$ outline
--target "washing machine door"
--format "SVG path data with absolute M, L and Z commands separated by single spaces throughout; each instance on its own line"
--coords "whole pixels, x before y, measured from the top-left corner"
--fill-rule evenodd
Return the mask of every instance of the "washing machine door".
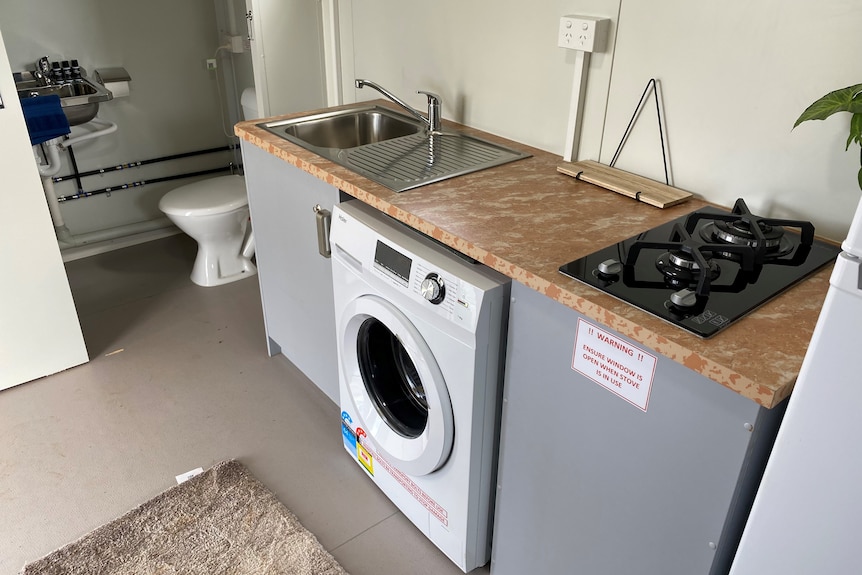
M 389 463 L 405 473 L 416 476 L 430 474 L 444 464 L 452 449 L 454 430 L 452 407 L 442 373 L 429 347 L 418 330 L 403 313 L 387 300 L 373 295 L 364 295 L 348 304 L 340 321 L 341 367 L 348 395 L 358 422 Z

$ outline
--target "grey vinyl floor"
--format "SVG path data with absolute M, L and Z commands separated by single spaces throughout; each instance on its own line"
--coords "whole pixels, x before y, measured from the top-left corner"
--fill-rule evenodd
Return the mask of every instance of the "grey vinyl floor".
M 74 540 L 176 484 L 174 476 L 198 467 L 207 468 L 222 460 L 236 458 L 279 497 L 352 575 L 456 574 L 460 572 L 373 485 L 342 449 L 338 409 L 283 356 L 268 358 L 257 279 L 251 278 L 216 288 L 198 288 L 188 278 L 195 251 L 194 241 L 180 235 L 68 263 L 67 269 L 91 361 L 85 365 L 0 392 L 0 575 L 17 573 L 24 564 Z M 489 573 L 488 566 L 473 573 Z

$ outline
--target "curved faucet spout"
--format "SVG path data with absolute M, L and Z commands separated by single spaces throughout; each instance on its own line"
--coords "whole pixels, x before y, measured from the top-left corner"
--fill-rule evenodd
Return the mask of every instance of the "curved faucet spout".
M 366 86 L 374 89 L 415 117 L 425 123 L 429 130 L 433 132 L 438 132 L 441 130 L 442 118 L 441 112 L 442 106 L 441 98 L 436 94 L 425 91 L 416 92 L 427 96 L 428 100 L 428 107 L 427 118 L 418 111 L 390 92 L 381 86 L 371 81 L 363 79 L 355 79 L 355 87 L 361 89 Z

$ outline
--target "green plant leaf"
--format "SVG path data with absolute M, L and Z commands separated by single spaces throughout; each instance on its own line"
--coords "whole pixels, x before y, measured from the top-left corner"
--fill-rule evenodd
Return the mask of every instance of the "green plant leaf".
M 862 113 L 854 113 L 851 118 L 849 134 L 845 150 L 849 149 L 851 143 L 855 142 L 861 146 L 862 146 Z
M 827 94 L 810 105 L 795 122 L 794 128 L 804 121 L 813 120 L 823 120 L 838 112 L 846 111 L 854 114 L 862 113 L 862 97 L 859 96 L 862 91 L 862 84 L 856 85 L 834 91 Z
M 861 167 L 858 173 L 858 181 L 860 189 L 862 189 L 862 169 Z

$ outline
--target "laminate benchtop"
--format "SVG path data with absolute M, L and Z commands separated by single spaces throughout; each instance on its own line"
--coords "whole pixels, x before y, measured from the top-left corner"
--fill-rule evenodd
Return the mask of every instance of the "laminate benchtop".
M 258 127 L 262 119 L 238 123 L 234 131 L 240 138 L 360 200 L 541 293 L 766 407 L 773 407 L 790 395 L 825 297 L 832 265 L 826 267 L 706 341 L 558 272 L 559 266 L 709 204 L 698 198 L 662 210 L 557 172 L 558 156 L 445 120 L 443 125 L 532 154 L 529 158 L 401 193 L 397 193 Z M 306 113 L 268 119 L 286 119 Z

